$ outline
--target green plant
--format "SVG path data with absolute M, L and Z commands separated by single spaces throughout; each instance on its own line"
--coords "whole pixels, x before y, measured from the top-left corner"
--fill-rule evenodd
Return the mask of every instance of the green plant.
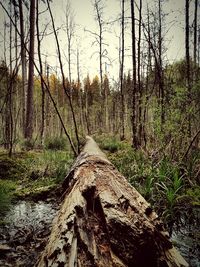
M 5 215 L 8 210 L 9 210 L 11 203 L 11 202 L 13 198 L 13 192 L 16 188 L 16 183 L 12 181 L 6 180 L 7 181 L 1 180 L 0 181 L 0 214 L 1 216 Z
M 67 145 L 66 139 L 59 137 L 54 137 L 52 138 L 46 139 L 45 142 L 45 147 L 46 149 L 55 150 L 62 150 L 66 149 Z
M 33 139 L 29 140 L 30 139 L 26 139 L 22 141 L 21 144 L 22 150 L 32 150 L 34 148 L 35 142 Z
M 98 141 L 99 145 L 102 150 L 105 150 L 110 152 L 113 153 L 117 151 L 121 148 L 121 143 L 118 141 L 117 140 L 115 137 L 111 137 L 107 138 L 103 137 L 105 138 L 99 138 Z
M 4 156 L 0 156 L 0 179 L 4 179 L 11 180 L 17 179 L 24 173 L 25 169 L 24 165 L 23 165 L 22 161 L 14 158 L 10 158 L 6 156 L 2 155 Z

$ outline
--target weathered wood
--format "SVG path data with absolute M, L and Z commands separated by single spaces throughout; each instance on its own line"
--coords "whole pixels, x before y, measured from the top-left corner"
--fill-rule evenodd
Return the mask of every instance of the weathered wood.
M 134 267 L 166 267 L 164 266 L 174 267 L 189 266 L 172 245 L 168 234 L 164 229 L 163 224 L 147 202 L 127 181 L 115 168 L 107 159 L 92 138 L 87 137 L 87 141 L 83 150 L 78 157 L 63 184 L 66 190 L 64 199 L 59 213 L 55 220 L 49 241 L 37 264 L 38 267 L 49 266 L 55 267 L 58 266 L 83 266 L 87 267 L 102 266 L 108 267 L 110 266 L 123 267 L 127 266 Z

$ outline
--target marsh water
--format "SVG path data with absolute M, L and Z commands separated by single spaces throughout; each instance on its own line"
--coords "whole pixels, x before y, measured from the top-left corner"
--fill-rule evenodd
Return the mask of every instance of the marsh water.
M 0 227 L 0 267 L 19 266 L 23 267 L 29 266 L 33 266 L 36 261 L 39 254 L 44 248 L 51 229 L 52 222 L 58 211 L 59 206 L 56 202 L 40 201 L 36 203 L 28 201 L 21 201 L 12 206 L 5 218 L 6 225 Z M 173 232 L 172 239 L 173 243 L 188 262 L 190 267 L 200 267 L 200 246 L 199 242 L 200 238 L 200 232 L 197 227 L 193 228 L 187 227 L 178 232 Z

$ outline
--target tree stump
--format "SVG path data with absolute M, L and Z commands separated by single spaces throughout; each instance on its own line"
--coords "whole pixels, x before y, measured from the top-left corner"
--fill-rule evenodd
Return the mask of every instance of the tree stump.
M 61 208 L 57 216 L 54 220 L 52 231 L 46 247 L 38 261 L 36 266 L 40 267 L 47 266 L 57 267 L 66 266 L 72 267 L 77 266 L 93 267 L 97 266 L 112 267 L 123 267 L 127 266 L 134 267 L 174 267 L 189 266 L 172 244 L 167 233 L 164 228 L 163 224 L 156 213 L 151 209 L 150 205 L 127 181 L 108 160 L 91 137 L 87 137 L 87 141 L 83 150 L 77 158 L 69 173 L 65 179 L 63 185 L 65 191 L 64 198 Z

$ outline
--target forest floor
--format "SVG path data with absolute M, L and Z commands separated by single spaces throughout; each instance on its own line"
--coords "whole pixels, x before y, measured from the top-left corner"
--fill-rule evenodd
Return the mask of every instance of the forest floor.
M 12 158 L 8 158 L 4 151 L 0 151 L 0 256 L 0 266 L 32 266 L 38 254 L 43 249 L 50 230 L 50 226 L 59 206 L 60 198 L 59 184 L 61 184 L 74 160 L 72 154 L 66 150 L 51 150 L 47 149 L 43 150 L 34 149 L 34 150 L 18 152 L 14 154 Z M 199 184 L 200 166 L 200 153 L 195 155 L 195 159 L 190 167 L 184 166 L 184 173 L 178 163 L 165 156 L 150 157 L 145 151 L 133 151 L 130 144 L 127 141 L 121 142 L 114 138 L 97 137 L 96 140 L 109 159 L 128 180 L 151 204 L 156 211 L 162 218 L 171 233 L 184 233 L 192 238 L 192 246 L 181 244 L 175 236 L 174 240 L 180 248 L 184 247 L 183 255 L 189 253 L 192 255 L 191 266 L 197 266 L 193 259 L 200 258 L 200 241 L 198 220 L 200 216 L 200 188 Z

